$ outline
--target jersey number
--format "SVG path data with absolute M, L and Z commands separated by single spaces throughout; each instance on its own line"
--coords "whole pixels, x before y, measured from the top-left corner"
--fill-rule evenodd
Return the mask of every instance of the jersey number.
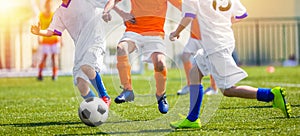
M 227 0 L 228 2 L 227 1 L 227 6 L 221 6 L 217 7 L 217 0 L 213 0 L 213 3 L 212 4 L 214 9 L 216 10 L 217 8 L 221 11 L 228 11 L 231 7 L 232 5 L 231 0 Z M 223 1 L 225 0 L 220 0 Z

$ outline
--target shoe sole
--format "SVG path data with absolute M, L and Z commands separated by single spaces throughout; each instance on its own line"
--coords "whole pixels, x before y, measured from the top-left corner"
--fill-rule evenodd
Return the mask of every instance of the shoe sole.
M 280 88 L 280 94 L 284 103 L 284 109 L 282 109 L 278 107 L 275 108 L 279 108 L 284 114 L 287 118 L 290 118 L 291 114 L 291 105 L 290 104 L 286 102 L 285 98 L 286 94 L 286 89 L 282 88 Z
M 201 129 L 201 127 L 179 127 L 181 128 L 174 126 L 170 125 L 170 127 L 176 130 L 190 129 Z
M 127 102 L 133 102 L 135 100 L 128 100 L 130 101 L 123 100 L 119 100 L 115 99 L 114 102 L 118 104 L 124 103 Z

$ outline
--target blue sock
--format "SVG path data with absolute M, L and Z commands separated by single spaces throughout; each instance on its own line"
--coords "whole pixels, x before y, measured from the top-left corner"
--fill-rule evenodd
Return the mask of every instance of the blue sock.
M 90 89 L 88 94 L 85 96 L 81 96 L 85 99 L 92 97 L 96 97 L 96 96 L 92 90 L 93 89 Z
M 271 89 L 267 88 L 258 88 L 257 95 L 257 100 L 260 101 L 269 102 L 273 100 L 274 99 L 274 95 L 271 91 Z
M 106 89 L 101 79 L 101 77 L 99 73 L 97 71 L 96 73 L 96 77 L 94 79 L 90 79 L 91 82 L 95 89 L 97 90 L 99 97 L 101 97 L 105 96 L 110 98 L 108 94 L 107 93 Z
M 194 121 L 198 119 L 199 118 L 200 110 L 201 105 L 203 96 L 203 87 L 200 83 L 199 85 L 190 85 L 190 109 L 189 113 L 187 117 L 188 120 L 193 122 Z

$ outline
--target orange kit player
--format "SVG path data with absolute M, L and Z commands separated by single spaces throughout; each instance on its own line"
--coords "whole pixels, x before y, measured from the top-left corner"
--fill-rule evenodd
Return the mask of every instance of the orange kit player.
M 39 65 L 38 80 L 43 80 L 42 72 L 46 65 L 46 62 L 47 56 L 51 54 L 52 66 L 53 67 L 52 70 L 53 71 L 52 76 L 52 80 L 56 80 L 57 79 L 58 65 L 59 44 L 59 40 L 60 41 L 58 36 L 44 37 L 46 36 L 40 36 L 39 39 L 39 43 L 42 48 L 42 55 L 43 53 L 42 59 Z M 51 10 L 51 0 L 46 0 L 45 5 L 45 11 L 41 12 L 39 16 L 39 24 L 42 30 L 46 30 L 49 26 L 50 24 L 54 13 Z
M 130 13 L 126 13 L 114 6 L 114 10 L 125 20 L 126 30 L 117 47 L 117 67 L 123 90 L 119 96 L 115 98 L 115 102 L 119 104 L 120 103 L 132 101 L 134 100 L 134 94 L 132 85 L 131 80 L 131 66 L 128 59 L 128 54 L 136 50 L 139 50 L 143 57 L 143 61 L 154 64 L 154 77 L 156 81 L 156 96 L 158 103 L 158 107 L 159 111 L 163 114 L 167 114 L 169 107 L 166 98 L 166 89 L 167 69 L 165 60 L 166 50 L 166 46 L 163 40 L 165 34 L 164 30 L 164 26 L 168 2 L 169 2 L 179 9 L 181 9 L 181 0 L 131 0 L 131 9 Z

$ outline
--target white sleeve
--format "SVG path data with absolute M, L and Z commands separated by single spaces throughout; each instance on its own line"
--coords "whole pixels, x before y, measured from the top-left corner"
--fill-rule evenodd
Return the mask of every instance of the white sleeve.
M 104 8 L 104 7 L 108 1 L 109 0 L 86 0 L 90 3 L 95 7 L 102 8 Z
M 48 28 L 48 30 L 52 31 L 57 35 L 61 36 L 62 32 L 65 30 L 65 26 L 62 21 L 59 15 L 61 13 L 58 11 L 56 11 L 53 16 L 52 20 Z
M 185 17 L 190 17 L 195 18 L 197 14 L 197 0 L 183 0 L 182 3 L 182 16 Z
M 234 2 L 233 4 L 234 8 L 233 6 L 233 11 L 232 13 L 235 18 L 242 19 L 246 17 L 247 17 L 247 13 L 246 9 L 242 4 L 240 1 L 241 0 L 233 0 Z

